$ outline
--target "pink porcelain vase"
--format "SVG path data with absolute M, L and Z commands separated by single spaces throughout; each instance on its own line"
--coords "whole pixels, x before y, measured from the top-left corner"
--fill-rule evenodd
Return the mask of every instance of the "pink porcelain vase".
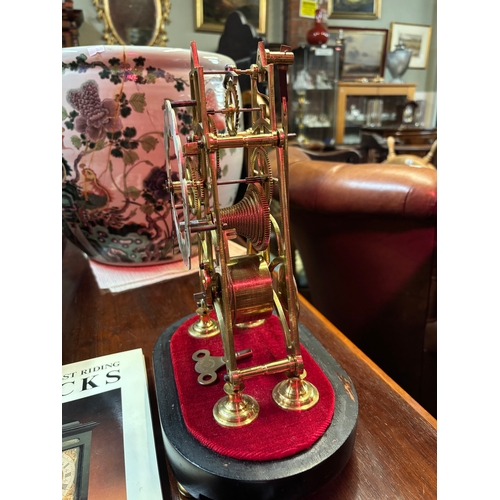
M 102 263 L 135 266 L 163 263 L 181 259 L 173 237 L 170 196 L 166 188 L 167 177 L 163 134 L 164 130 L 164 114 L 162 109 L 165 99 L 175 101 L 190 100 L 189 72 L 191 68 L 189 49 L 130 46 L 89 46 L 65 48 L 62 52 L 62 203 L 63 233 L 91 258 Z M 239 149 L 221 155 L 221 179 L 240 179 L 244 153 Z M 223 74 L 211 74 L 205 80 L 207 98 L 214 109 L 224 108 Z M 199 51 L 205 69 L 223 71 L 226 65 L 236 65 L 230 58 L 218 54 Z M 179 133 L 183 144 L 193 128 L 191 107 L 176 108 Z M 220 206 L 232 206 L 237 192 L 237 184 L 230 184 L 220 189 Z M 225 133 L 226 124 L 222 114 L 215 114 L 214 120 L 218 132 Z

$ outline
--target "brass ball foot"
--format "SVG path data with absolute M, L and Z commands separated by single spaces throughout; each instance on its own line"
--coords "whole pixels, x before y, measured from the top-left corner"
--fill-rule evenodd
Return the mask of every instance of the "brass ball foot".
M 192 337 L 199 338 L 209 338 L 217 335 L 220 333 L 220 329 L 219 325 L 217 321 L 211 318 L 207 310 L 202 311 L 196 310 L 199 315 L 199 319 L 195 322 L 188 328 L 188 332 Z
M 305 410 L 314 406 L 319 401 L 319 394 L 317 388 L 312 384 L 304 379 L 306 372 L 305 372 L 299 377 L 291 377 L 277 384 L 274 388 L 272 394 L 274 401 L 281 407 L 287 410 Z
M 259 404 L 254 398 L 239 391 L 235 392 L 230 384 L 226 383 L 224 389 L 227 395 L 219 400 L 215 405 L 213 409 L 213 415 L 216 421 L 221 425 L 225 427 L 240 427 L 251 423 L 257 418 L 260 408 Z

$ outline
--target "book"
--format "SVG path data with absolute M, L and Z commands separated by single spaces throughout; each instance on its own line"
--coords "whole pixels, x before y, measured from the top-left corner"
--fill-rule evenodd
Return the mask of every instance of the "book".
M 62 366 L 62 500 L 161 500 L 162 496 L 156 454 L 147 384 L 147 377 L 144 356 L 141 348 L 69 364 Z

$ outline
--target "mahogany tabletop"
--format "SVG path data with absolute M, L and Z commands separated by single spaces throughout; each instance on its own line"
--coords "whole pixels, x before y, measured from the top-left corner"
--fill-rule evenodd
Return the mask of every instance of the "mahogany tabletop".
M 384 498 L 405 499 L 432 499 L 437 497 L 437 421 L 382 371 L 309 303 L 300 296 L 300 321 L 308 328 L 351 377 L 358 396 L 359 412 L 356 440 L 351 458 L 341 473 L 320 490 L 308 496 L 310 500 L 350 499 L 379 500 Z M 157 339 L 168 326 L 195 310 L 194 293 L 198 291 L 199 279 L 196 273 L 179 278 L 115 294 L 99 289 L 87 259 L 82 252 L 68 242 L 63 254 L 62 267 L 62 365 L 104 355 L 137 348 L 143 348 L 146 362 L 159 467 L 165 499 L 181 499 L 173 476 L 165 458 L 157 410 L 153 378 L 152 353 Z

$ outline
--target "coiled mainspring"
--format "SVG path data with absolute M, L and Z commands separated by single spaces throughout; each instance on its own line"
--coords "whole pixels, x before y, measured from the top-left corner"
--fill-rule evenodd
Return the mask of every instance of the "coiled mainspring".
M 270 210 L 265 191 L 260 183 L 249 184 L 242 200 L 232 206 L 221 209 L 220 213 L 223 229 L 235 229 L 238 234 L 248 239 L 252 244 L 256 251 L 261 251 L 269 246 L 270 234 Z

